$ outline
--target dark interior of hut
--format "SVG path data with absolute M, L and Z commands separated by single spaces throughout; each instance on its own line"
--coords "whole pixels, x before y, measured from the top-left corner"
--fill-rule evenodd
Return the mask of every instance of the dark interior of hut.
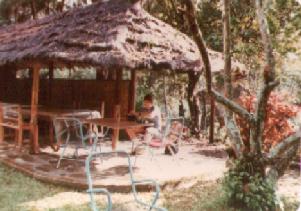
M 40 75 L 39 100 L 39 105 L 40 105 L 52 108 L 65 109 L 87 109 L 100 110 L 101 103 L 105 101 L 105 117 L 112 117 L 114 105 L 119 104 L 121 105 L 121 115 L 126 115 L 129 110 L 133 109 L 134 104 L 130 102 L 135 94 L 135 90 L 131 90 L 131 78 L 132 72 L 128 71 L 102 71 L 94 69 L 88 73 L 87 69 L 81 69 L 79 70 L 71 70 L 67 69 L 63 70 L 55 69 L 51 71 L 48 69 L 41 70 Z M 23 105 L 30 105 L 31 100 L 32 78 L 30 69 L 22 69 L 24 70 L 12 71 L 8 70 L 0 71 L 1 88 L 0 91 L 0 101 L 20 104 Z M 86 71 L 88 74 L 80 74 Z M 121 74 L 120 79 L 118 79 L 119 75 Z

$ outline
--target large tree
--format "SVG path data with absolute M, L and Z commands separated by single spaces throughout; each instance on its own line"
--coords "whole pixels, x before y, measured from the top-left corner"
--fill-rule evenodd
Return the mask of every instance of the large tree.
M 260 32 L 256 18 L 256 10 L 254 6 L 255 0 L 233 0 L 229 9 L 232 15 L 230 19 L 231 29 L 231 55 L 245 64 L 250 71 L 248 75 L 250 91 L 258 91 L 254 88 L 257 87 L 259 75 L 258 70 L 262 56 L 263 48 L 260 42 Z M 293 40 L 298 37 L 301 20 L 301 5 L 295 0 L 279 0 L 277 1 L 269 1 L 268 7 L 266 12 L 271 34 L 272 42 L 275 48 L 278 64 L 281 59 L 278 55 L 294 50 L 294 44 Z M 219 0 L 203 0 L 194 2 L 197 7 L 196 16 L 199 26 L 202 32 L 203 38 L 207 45 L 207 47 L 217 51 L 223 51 L 223 31 L 222 8 Z M 154 0 L 146 1 L 145 7 L 149 12 L 175 27 L 181 31 L 192 36 L 193 34 L 189 32 L 189 25 L 185 17 L 185 0 Z M 199 90 L 200 79 L 204 77 L 200 74 L 196 74 L 190 73 L 188 80 L 188 94 L 187 98 L 189 105 L 192 123 L 192 131 L 196 134 L 201 131 L 201 110 L 203 110 L 202 99 L 204 92 Z
M 232 170 L 237 171 L 242 171 L 241 165 L 248 164 L 247 172 L 237 172 L 238 174 L 242 173 L 246 173 L 249 178 L 241 177 L 245 193 L 250 191 L 248 185 L 252 182 L 251 178 L 259 176 L 262 181 L 267 181 L 266 185 L 272 183 L 274 188 L 277 180 L 283 173 L 286 168 L 288 163 L 296 153 L 300 143 L 301 131 L 298 131 L 283 140 L 278 144 L 270 149 L 268 153 L 264 153 L 263 148 L 263 136 L 265 125 L 265 121 L 267 114 L 267 104 L 271 93 L 274 88 L 280 84 L 276 77 L 274 51 L 266 13 L 266 6 L 262 0 L 255 0 L 256 19 L 259 26 L 260 34 L 264 51 L 264 67 L 262 70 L 262 82 L 261 87 L 258 93 L 254 114 L 250 112 L 232 100 L 232 84 L 230 75 L 231 71 L 231 57 L 230 48 L 231 44 L 230 21 L 230 0 L 223 0 L 223 27 L 224 25 L 223 35 L 225 63 L 225 96 L 214 90 L 211 85 L 211 70 L 209 58 L 205 42 L 201 31 L 197 22 L 197 15 L 194 2 L 191 0 L 186 0 L 187 18 L 189 22 L 191 31 L 198 46 L 205 65 L 205 72 L 207 83 L 207 92 L 218 102 L 224 106 L 226 110 L 226 124 L 228 135 L 229 135 L 236 158 L 241 161 L 239 167 L 235 166 Z M 234 114 L 238 115 L 246 121 L 250 126 L 250 150 L 246 154 L 243 149 L 247 148 L 242 140 L 239 130 L 234 118 Z M 271 194 L 268 190 L 265 194 Z M 245 199 L 241 197 L 242 202 Z

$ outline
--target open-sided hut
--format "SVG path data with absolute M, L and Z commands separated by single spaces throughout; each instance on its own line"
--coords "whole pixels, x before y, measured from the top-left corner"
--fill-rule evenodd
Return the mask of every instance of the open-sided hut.
M 134 3 L 124 0 L 113 0 L 109 1 L 102 1 L 83 8 L 78 8 L 59 14 L 46 17 L 42 19 L 29 21 L 22 24 L 0 27 L 0 100 L 21 103 L 31 103 L 31 120 L 35 149 L 38 149 L 37 126 L 37 104 L 61 106 L 72 103 L 82 97 L 85 102 L 96 102 L 86 106 L 96 107 L 100 101 L 106 101 L 107 112 L 110 116 L 110 108 L 116 104 L 121 104 L 123 114 L 134 107 L 135 97 L 135 70 L 140 69 L 147 69 L 152 70 L 169 69 L 182 72 L 195 71 L 200 71 L 202 65 L 197 47 L 193 41 L 187 36 L 147 13 L 141 6 L 139 2 Z M 53 80 L 53 70 L 59 68 L 72 68 L 75 67 L 94 67 L 98 69 L 99 80 L 89 81 Z M 16 70 L 30 68 L 30 80 L 17 80 L 16 75 Z M 122 70 L 131 70 L 131 79 L 127 81 L 122 80 Z M 48 79 L 40 79 L 40 72 L 41 68 L 49 68 Z M 116 76 L 107 81 L 100 77 L 103 72 L 108 72 Z

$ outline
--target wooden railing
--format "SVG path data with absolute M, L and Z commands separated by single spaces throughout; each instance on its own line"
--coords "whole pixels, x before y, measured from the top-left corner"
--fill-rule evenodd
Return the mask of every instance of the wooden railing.
M 21 149 L 23 142 L 23 131 L 25 130 L 29 130 L 31 129 L 30 124 L 25 122 L 23 118 L 21 105 L 2 103 L 0 103 L 0 143 L 4 141 L 5 133 L 5 128 L 14 130 L 15 132 L 15 136 L 16 146 L 20 149 Z

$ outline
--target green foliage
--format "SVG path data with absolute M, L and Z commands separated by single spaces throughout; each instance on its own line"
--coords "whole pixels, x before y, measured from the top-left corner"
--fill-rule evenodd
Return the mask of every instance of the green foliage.
M 178 116 L 178 106 L 181 99 L 185 101 L 186 97 L 186 85 L 188 79 L 186 75 L 178 75 L 168 71 L 142 71 L 138 73 L 137 82 L 136 105 L 136 107 L 139 110 L 142 106 L 144 96 L 151 93 L 155 98 L 156 102 L 161 108 L 161 110 L 165 112 L 165 106 L 168 111 L 171 115 Z
M 68 6 L 66 0 L 10 0 L 0 0 L 0 25 L 4 24 L 9 23 L 23 22 L 33 18 L 34 14 L 38 16 L 37 18 L 43 17 L 43 16 L 63 11 L 64 9 L 68 9 L 74 6 L 81 6 L 87 4 L 87 0 L 78 0 L 68 1 Z
M 223 38 L 222 17 L 222 12 L 218 7 L 220 1 L 218 0 L 203 0 L 198 6 L 198 22 L 206 42 L 214 50 L 222 52 L 223 50 Z
M 255 211 L 268 211 L 276 209 L 276 197 L 274 188 L 272 184 L 268 182 L 264 176 L 264 160 L 250 154 L 248 154 L 241 159 L 236 161 L 231 169 L 227 173 L 224 178 L 223 183 L 223 187 L 226 199 L 227 199 L 229 206 L 237 209 Z
M 38 12 L 45 8 L 47 1 L 41 0 L 37 0 L 33 2 L 32 0 L 2 0 L 0 3 L 0 17 L 8 23 L 13 22 L 22 22 L 27 20 L 31 18 L 32 14 L 32 8 L 34 7 L 37 13 Z
M 147 1 L 146 5 L 145 6 L 146 10 L 150 12 L 151 14 L 160 19 L 171 25 L 181 31 L 185 33 L 187 33 L 188 29 L 185 23 L 185 15 L 182 10 L 183 6 L 183 2 L 186 0 L 153 0 L 151 1 Z
M 300 38 L 301 30 L 301 5 L 295 0 L 277 0 L 272 4 L 270 6 L 268 12 L 268 21 L 269 27 L 274 39 L 274 45 L 277 50 L 280 54 L 284 55 L 288 52 L 294 52 L 298 49 L 295 48 L 295 41 Z

